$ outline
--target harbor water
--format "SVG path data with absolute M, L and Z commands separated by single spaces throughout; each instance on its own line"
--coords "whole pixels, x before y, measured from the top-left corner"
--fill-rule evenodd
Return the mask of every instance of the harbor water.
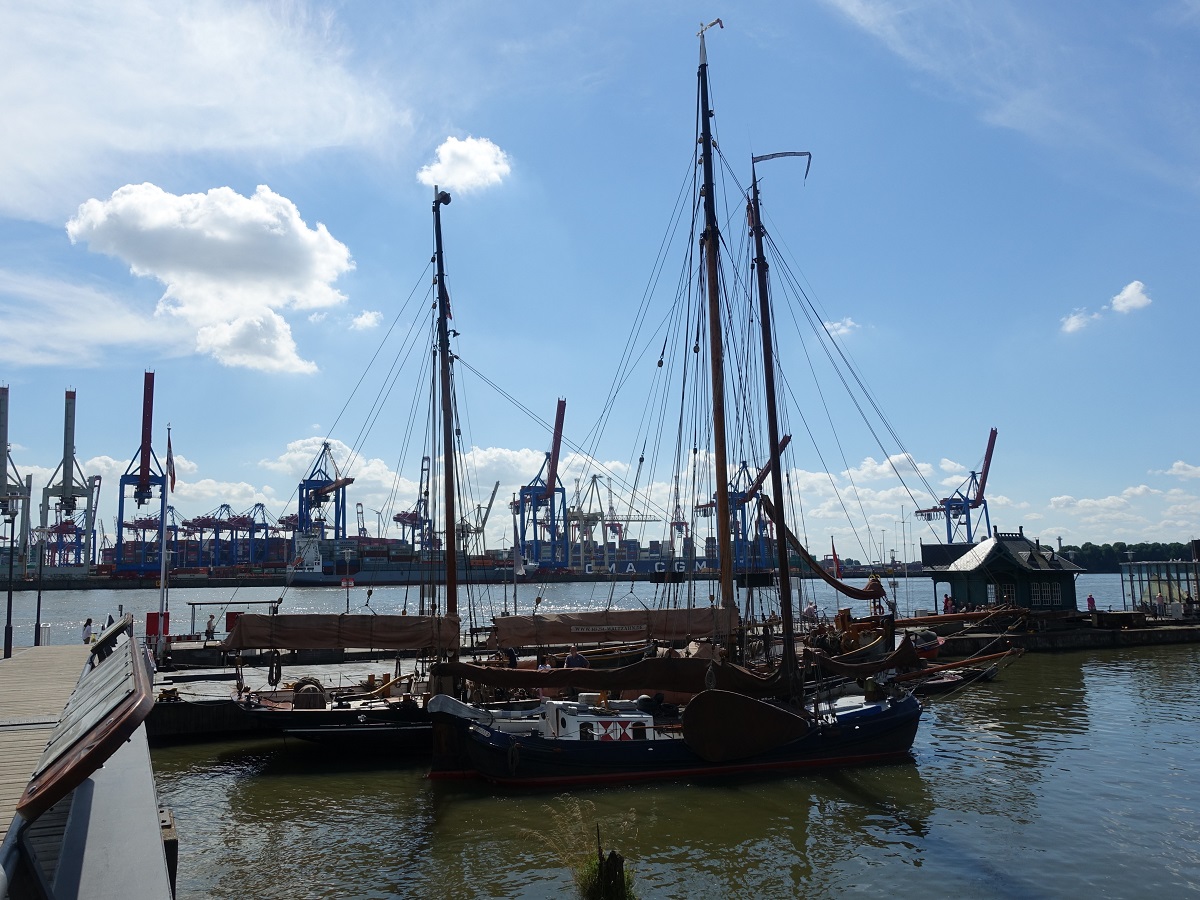
M 179 897 L 560 897 L 571 893 L 571 876 L 561 847 L 572 822 L 583 845 L 594 844 L 597 821 L 606 846 L 625 855 L 640 897 L 1046 897 L 1174 897 L 1200 893 L 1200 785 L 1196 762 L 1198 711 L 1192 690 L 1200 647 L 1185 646 L 1024 656 L 988 685 L 929 700 L 910 763 L 801 776 L 685 781 L 563 793 L 503 790 L 476 783 L 429 782 L 422 762 L 383 757 L 341 757 L 302 742 L 275 739 L 156 748 L 152 753 L 161 804 L 173 809 L 180 837 Z M 78 623 L 119 603 L 137 608 L 142 592 L 59 593 L 45 599 L 52 635 L 78 640 Z M 290 591 L 284 611 L 344 610 L 343 591 Z M 1101 608 L 1122 608 L 1117 576 L 1081 576 L 1078 596 L 1094 594 Z M 543 607 L 591 605 L 593 585 L 557 585 L 547 589 Z M 370 606 L 393 612 L 403 589 L 379 589 Z M 932 595 L 929 582 L 913 580 L 923 607 Z M 203 591 L 195 599 L 221 599 Z

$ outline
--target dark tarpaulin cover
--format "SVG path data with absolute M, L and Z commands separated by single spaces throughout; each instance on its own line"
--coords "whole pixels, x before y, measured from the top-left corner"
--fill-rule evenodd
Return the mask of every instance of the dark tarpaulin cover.
M 543 672 L 531 670 L 484 667 L 458 662 L 438 663 L 432 667 L 431 675 L 459 678 L 494 687 L 536 689 L 567 689 L 590 692 L 628 690 L 632 689 L 697 693 L 711 687 L 758 697 L 774 696 L 784 688 L 784 676 L 780 669 L 764 677 L 734 664 L 695 658 L 655 657 L 615 669 L 558 668 Z M 865 663 L 845 663 L 816 650 L 805 649 L 802 655 L 810 674 L 864 677 L 892 668 L 918 666 L 921 662 L 907 637 L 898 649 L 883 659 Z M 715 683 L 710 684 L 710 667 Z
M 695 609 L 668 609 L 646 610 L 613 609 L 578 613 L 519 616 L 498 616 L 493 619 L 494 630 L 489 638 L 491 648 L 579 644 L 607 641 L 633 641 L 654 639 L 668 641 L 684 640 L 730 634 L 737 626 L 737 611 L 732 609 L 708 607 Z
M 233 629 L 222 643 L 222 649 L 328 649 L 353 648 L 395 650 L 413 650 L 429 648 L 440 650 L 458 650 L 460 621 L 458 616 L 431 617 L 427 616 L 335 614 L 286 614 L 280 615 L 242 614 L 237 620 Z

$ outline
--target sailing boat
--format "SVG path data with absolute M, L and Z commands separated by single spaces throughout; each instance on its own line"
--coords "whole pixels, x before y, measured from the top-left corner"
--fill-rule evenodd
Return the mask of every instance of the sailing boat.
M 756 176 L 750 196 L 750 223 L 755 242 L 772 494 L 771 512 L 776 524 L 783 654 L 778 669 L 764 677 L 734 664 L 732 640 L 725 659 L 683 659 L 656 657 L 614 670 L 556 668 L 548 672 L 488 670 L 458 662 L 435 665 L 434 674 L 503 687 L 579 691 L 578 700 L 546 700 L 532 716 L 502 719 L 443 694 L 428 703 L 434 723 L 434 752 L 430 778 L 482 777 L 497 783 L 553 786 L 839 766 L 899 760 L 909 755 L 921 713 L 920 703 L 909 694 L 873 679 L 899 664 L 915 664 L 916 657 L 907 641 L 885 660 L 868 664 L 841 663 L 815 650 L 803 650 L 804 662 L 827 674 L 865 679 L 865 695 L 806 702 L 810 694 L 796 646 L 783 499 L 769 295 Z M 700 29 L 699 102 L 699 144 L 702 152 L 704 225 L 701 247 L 707 286 L 710 371 L 721 613 L 735 614 L 726 438 L 724 354 L 717 260 L 721 239 L 716 212 L 705 31 L 719 20 Z M 608 692 L 649 688 L 695 695 L 680 711 L 647 694 L 636 699 L 608 700 Z M 754 158 L 754 165 L 781 154 Z
M 433 207 L 437 296 L 436 328 L 443 446 L 445 603 L 439 612 L 435 594 L 428 615 L 366 615 L 242 615 L 222 645 L 224 651 L 251 648 L 272 650 L 303 649 L 371 648 L 389 650 L 426 650 L 453 660 L 459 654 L 460 626 L 457 604 L 459 574 L 454 451 L 455 447 L 448 320 L 450 316 L 449 295 L 445 285 L 440 209 L 451 202 L 450 194 L 435 187 Z M 422 753 L 430 746 L 431 724 L 427 709 L 419 704 L 413 679 L 386 682 L 376 689 L 329 696 L 317 679 L 301 679 L 288 691 L 244 692 L 239 669 L 238 705 L 260 721 L 291 735 L 315 742 L 347 747 L 371 747 Z M 280 668 L 273 664 L 271 684 L 279 684 Z

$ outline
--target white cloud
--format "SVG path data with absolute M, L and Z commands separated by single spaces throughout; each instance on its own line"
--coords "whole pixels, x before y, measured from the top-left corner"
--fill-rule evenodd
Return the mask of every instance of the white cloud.
M 0 54 L 6 74 L 0 80 L 0 105 L 5 111 L 4 141 L 0 141 L 0 212 L 41 221 L 58 221 L 83 198 L 134 178 L 179 177 L 180 159 L 192 154 L 233 153 L 293 157 L 327 147 L 386 147 L 391 131 L 410 122 L 411 114 L 395 108 L 382 87 L 349 70 L 333 17 L 295 4 L 251 4 L 221 0 L 181 8 L 144 0 L 14 0 L 0 5 Z
M 1165 473 L 1185 479 L 1189 479 L 1200 478 L 1200 467 L 1177 459 Z
M 471 137 L 462 140 L 449 136 L 437 149 L 435 162 L 421 168 L 417 174 L 418 181 L 426 185 L 467 192 L 478 190 L 500 184 L 511 172 L 511 165 L 504 151 L 488 139 Z
M 948 91 L 974 104 L 982 121 L 1067 150 L 1084 149 L 1096 159 L 1117 160 L 1158 179 L 1195 191 L 1195 129 L 1200 113 L 1193 88 L 1195 68 L 1188 42 L 1179 40 L 1180 28 L 1170 15 L 1128 7 L 1100 20 L 1059 15 L 1051 5 L 983 0 L 927 0 L 918 4 L 901 0 L 824 0 L 831 6 L 934 84 L 939 92 Z
M 148 312 L 137 309 L 129 302 L 91 286 L 73 284 L 50 278 L 0 269 L 0 358 L 15 366 L 55 366 L 63 364 L 63 347 L 71 347 L 71 366 L 86 368 L 102 364 L 108 352 L 119 352 L 135 347 L 143 354 L 148 346 L 155 348 L 155 354 L 178 355 L 189 352 L 194 339 L 183 323 L 155 317 Z
M 1078 308 L 1069 315 L 1061 319 L 1061 328 L 1062 332 L 1070 334 L 1081 330 L 1101 317 L 1099 313 L 1088 313 L 1086 308 Z
M 857 482 L 887 478 L 895 478 L 896 470 L 905 476 L 914 471 L 914 461 L 904 454 L 894 454 L 887 459 L 879 462 L 872 457 L 867 457 L 855 468 L 842 473 Z M 927 463 L 916 463 L 916 471 L 926 478 L 933 476 L 933 467 Z
M 172 195 L 150 183 L 119 188 L 108 201 L 88 200 L 66 226 L 71 242 L 86 241 L 90 250 L 126 261 L 135 275 L 154 278 L 166 286 L 156 313 L 180 318 L 195 332 L 196 348 L 227 365 L 279 372 L 313 372 L 317 366 L 299 357 L 290 329 L 279 308 L 316 309 L 342 303 L 346 299 L 331 283 L 354 266 L 348 250 L 320 224 L 310 230 L 291 201 L 260 185 L 252 197 L 244 197 L 227 187 L 210 189 L 206 194 Z
M 1120 293 L 1112 298 L 1111 308 L 1118 313 L 1128 313 L 1145 307 L 1151 304 L 1151 299 L 1145 291 L 1145 285 L 1139 281 L 1133 281 L 1122 289 Z
M 349 327 L 354 330 L 368 330 L 376 327 L 382 322 L 382 313 L 378 311 L 366 310 L 352 319 Z
M 824 327 L 832 336 L 839 337 L 847 335 L 861 327 L 851 318 L 847 317 L 838 321 L 832 322 L 824 322 Z
M 1152 302 L 1145 290 L 1145 285 L 1139 281 L 1129 283 L 1118 295 L 1113 297 L 1110 303 L 1102 307 L 1103 312 L 1110 310 L 1120 313 L 1127 313 L 1146 307 Z M 1089 313 L 1086 306 L 1075 309 L 1070 315 L 1061 319 L 1061 331 L 1067 334 L 1077 332 L 1103 317 L 1101 312 Z

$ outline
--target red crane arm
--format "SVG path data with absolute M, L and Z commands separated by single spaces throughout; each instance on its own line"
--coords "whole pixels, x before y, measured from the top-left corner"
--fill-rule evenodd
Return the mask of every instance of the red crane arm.
M 559 460 L 565 415 L 566 399 L 562 398 L 558 400 L 550 457 L 547 468 L 546 485 L 543 497 L 547 498 L 551 496 L 557 484 L 557 471 Z
M 985 494 L 985 487 L 995 444 L 998 432 L 996 428 L 992 428 L 990 434 L 980 476 L 978 488 L 976 496 L 972 501 L 970 505 L 971 509 L 977 508 L 983 503 Z

